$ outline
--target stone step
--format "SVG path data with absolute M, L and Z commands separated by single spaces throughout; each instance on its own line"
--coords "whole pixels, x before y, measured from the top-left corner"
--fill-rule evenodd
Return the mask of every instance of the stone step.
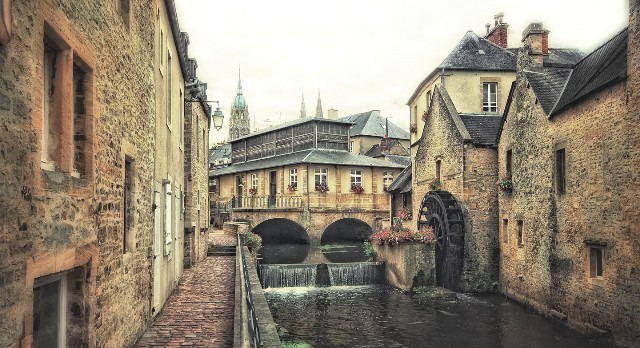
M 209 246 L 207 253 L 208 256 L 235 256 L 236 254 L 236 246 L 218 246 L 212 245 L 214 246 Z

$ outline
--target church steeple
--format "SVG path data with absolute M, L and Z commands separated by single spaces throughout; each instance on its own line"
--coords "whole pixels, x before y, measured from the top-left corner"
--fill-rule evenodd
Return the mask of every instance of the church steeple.
M 321 102 L 320 94 L 320 90 L 318 90 L 318 97 L 316 111 L 315 117 L 318 118 L 323 118 L 323 112 Z
M 304 93 L 302 93 L 301 107 L 300 112 L 300 118 L 306 118 L 306 108 L 304 100 Z
M 248 105 L 244 96 L 243 95 L 240 72 L 240 68 L 239 66 L 237 93 L 233 101 L 232 106 L 229 124 L 229 140 L 233 140 L 249 134 L 250 130 L 250 121 L 248 109 Z

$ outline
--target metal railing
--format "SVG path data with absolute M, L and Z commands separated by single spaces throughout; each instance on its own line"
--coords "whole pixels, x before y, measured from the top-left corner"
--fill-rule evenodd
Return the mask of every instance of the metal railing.
M 242 269 L 244 281 L 244 292 L 246 303 L 248 309 L 249 323 L 248 322 L 251 347 L 262 347 L 262 342 L 258 325 L 258 322 L 252 296 L 251 285 L 247 263 L 243 248 L 243 244 L 239 234 L 238 236 L 238 248 L 241 256 L 242 264 Z
M 302 209 L 304 201 L 302 196 L 280 195 L 270 195 L 264 196 L 250 195 L 248 196 L 234 196 L 232 199 L 232 209 L 238 209 L 242 208 L 247 209 Z

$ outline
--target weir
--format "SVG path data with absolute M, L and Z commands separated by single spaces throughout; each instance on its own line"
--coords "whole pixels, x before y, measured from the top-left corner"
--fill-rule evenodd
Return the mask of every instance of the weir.
M 356 262 L 354 263 L 316 264 L 266 264 L 260 265 L 260 277 L 263 288 L 290 287 L 342 286 L 349 286 L 375 284 L 384 283 L 384 263 L 380 262 Z

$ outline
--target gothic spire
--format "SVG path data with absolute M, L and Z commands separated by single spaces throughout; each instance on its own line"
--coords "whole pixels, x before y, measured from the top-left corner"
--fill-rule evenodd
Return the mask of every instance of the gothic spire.
M 238 76 L 238 80 L 237 95 L 241 95 L 243 94 L 242 89 L 241 81 L 240 66 L 239 67 Z
M 302 93 L 301 107 L 300 112 L 300 118 L 306 118 L 306 108 L 304 100 L 304 93 Z
M 318 118 L 323 118 L 323 112 L 321 102 L 320 94 L 320 90 L 318 90 L 318 97 L 316 111 L 315 117 Z

